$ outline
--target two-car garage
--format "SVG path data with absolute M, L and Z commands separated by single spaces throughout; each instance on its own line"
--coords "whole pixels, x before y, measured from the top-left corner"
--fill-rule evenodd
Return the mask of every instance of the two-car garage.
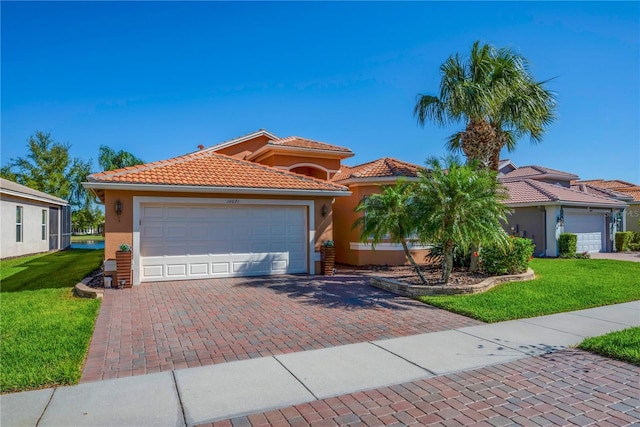
M 135 282 L 177 280 L 297 273 L 308 272 L 310 244 L 308 215 L 313 209 L 310 201 L 249 200 L 245 199 L 223 199 L 175 200 L 137 197 L 135 201 L 134 218 L 134 259 L 139 261 L 138 276 Z

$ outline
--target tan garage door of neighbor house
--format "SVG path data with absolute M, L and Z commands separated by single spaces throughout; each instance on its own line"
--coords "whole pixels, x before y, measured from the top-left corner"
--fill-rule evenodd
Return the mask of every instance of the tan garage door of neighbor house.
M 306 208 L 299 206 L 246 205 L 239 206 L 210 205 L 142 204 L 141 208 L 140 237 L 140 282 L 156 281 L 300 273 L 307 272 L 307 237 Z

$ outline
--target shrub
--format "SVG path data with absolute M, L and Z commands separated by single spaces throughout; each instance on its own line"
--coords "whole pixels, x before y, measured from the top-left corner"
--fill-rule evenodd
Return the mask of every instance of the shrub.
M 632 235 L 632 237 L 630 241 L 630 243 L 640 244 L 640 232 L 637 232 L 631 231 Z
M 525 272 L 528 268 L 529 262 L 533 254 L 535 246 L 531 240 L 526 238 L 510 238 L 510 247 L 506 251 L 502 248 L 497 246 L 483 246 L 480 255 L 480 260 L 483 271 L 489 274 L 494 275 L 515 274 Z
M 632 251 L 640 251 L 640 243 L 629 243 L 628 248 Z
M 558 242 L 559 246 L 559 256 L 562 258 L 573 258 L 576 253 L 577 249 L 577 235 L 572 233 L 561 233 Z
M 590 259 L 591 257 L 589 253 L 587 252 L 583 252 L 581 253 L 576 253 L 573 257 L 573 258 L 578 259 Z
M 456 245 L 453 252 L 453 267 L 468 267 L 470 264 L 471 255 L 469 251 L 464 249 L 460 246 Z M 425 261 L 431 263 L 435 262 L 439 262 L 444 253 L 443 248 L 441 244 L 434 244 L 425 258 Z
M 615 243 L 616 251 L 620 252 L 623 251 L 629 250 L 628 246 L 633 236 L 633 232 L 616 232 L 615 237 Z

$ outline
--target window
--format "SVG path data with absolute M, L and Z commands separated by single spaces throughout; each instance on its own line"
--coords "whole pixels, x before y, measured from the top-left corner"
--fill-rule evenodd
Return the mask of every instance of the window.
M 23 207 L 21 206 L 16 206 L 16 242 L 22 242 L 23 240 L 23 231 L 22 227 L 23 215 Z
M 43 209 L 42 212 L 42 220 L 41 224 L 42 232 L 42 240 L 47 240 L 47 227 L 46 223 L 47 219 L 47 215 L 48 211 L 45 209 Z

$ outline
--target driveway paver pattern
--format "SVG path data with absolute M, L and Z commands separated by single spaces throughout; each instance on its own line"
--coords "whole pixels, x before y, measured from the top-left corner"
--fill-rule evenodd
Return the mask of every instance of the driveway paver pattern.
M 429 306 L 408 298 L 401 297 L 369 286 L 366 277 L 354 275 L 327 276 L 282 276 L 147 283 L 128 289 L 114 290 L 106 289 L 90 347 L 81 382 L 137 375 L 335 346 L 452 329 L 481 324 L 481 322 Z
M 610 426 L 638 425 L 640 418 L 640 367 L 574 349 L 554 353 L 423 380 L 335 397 L 271 411 L 202 425 L 215 427 L 312 426 L 376 426 L 388 425 L 503 426 L 587 425 Z

